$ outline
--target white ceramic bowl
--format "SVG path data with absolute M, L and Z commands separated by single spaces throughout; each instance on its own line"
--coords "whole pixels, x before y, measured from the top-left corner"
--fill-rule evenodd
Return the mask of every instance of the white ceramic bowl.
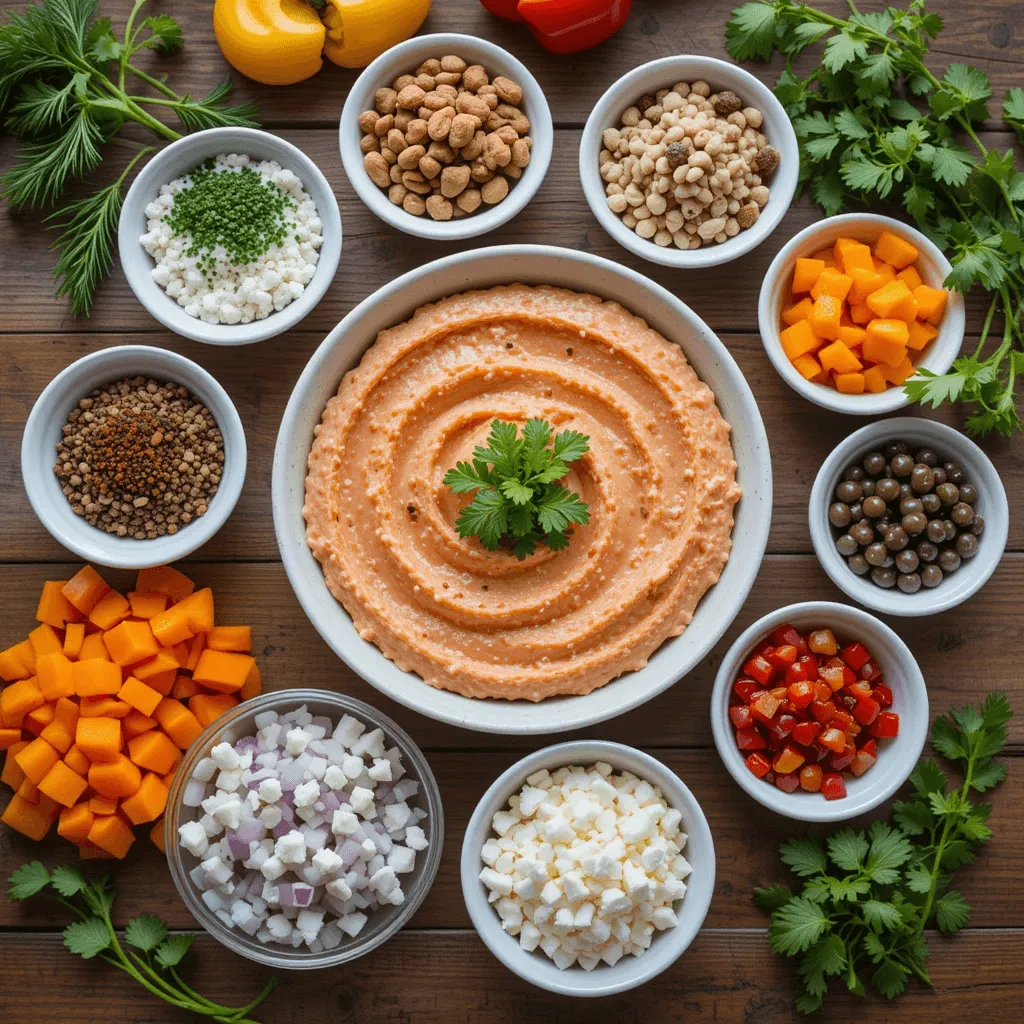
M 775 230 L 791 204 L 797 183 L 799 168 L 799 149 L 790 119 L 770 89 L 750 73 L 732 63 L 696 54 L 662 58 L 642 65 L 615 81 L 597 102 L 586 122 L 580 143 L 579 172 L 586 200 L 599 223 L 615 241 L 643 259 L 680 270 L 715 266 L 735 259 L 754 249 Z M 691 83 L 696 80 L 706 80 L 714 92 L 729 89 L 736 93 L 746 106 L 756 107 L 765 117 L 761 130 L 781 157 L 780 165 L 768 182 L 771 197 L 753 226 L 720 244 L 707 245 L 695 250 L 680 250 L 673 245 L 661 247 L 626 227 L 607 205 L 606 184 L 600 176 L 599 160 L 604 130 L 619 126 L 621 113 L 646 93 L 653 93 L 680 81 Z
M 546 246 L 517 245 L 479 249 L 443 258 L 403 275 L 370 296 L 345 317 L 313 355 L 296 384 L 284 414 L 275 450 L 272 491 L 275 528 L 282 559 L 293 587 L 310 620 L 327 643 L 355 672 L 393 699 L 424 714 L 461 727 L 502 734 L 536 734 L 577 728 L 613 717 L 647 701 L 686 674 L 706 656 L 739 611 L 753 583 L 765 548 L 771 513 L 771 469 L 768 442 L 755 399 L 738 365 L 707 325 L 674 295 L 635 272 L 591 254 Z M 517 282 L 543 283 L 596 294 L 637 312 L 668 339 L 679 344 L 698 376 L 712 388 L 724 417 L 730 423 L 742 498 L 737 506 L 732 542 L 736 556 L 729 560 L 716 586 L 705 594 L 684 634 L 663 644 L 641 671 L 624 675 L 587 695 L 552 698 L 539 703 L 475 699 L 429 686 L 416 675 L 402 671 L 356 631 L 348 614 L 329 592 L 320 566 L 308 548 L 302 511 L 308 452 L 327 400 L 335 394 L 343 374 L 355 366 L 381 330 L 406 320 L 419 306 L 459 291 Z
M 883 614 L 905 616 L 932 615 L 957 606 L 981 588 L 999 565 L 1007 542 L 1009 519 L 1008 501 L 998 470 L 974 442 L 950 426 L 916 416 L 886 419 L 861 428 L 838 445 L 820 467 L 809 498 L 809 528 L 816 555 L 832 581 L 852 599 Z M 975 508 L 986 522 L 975 557 L 963 560 L 960 568 L 932 590 L 922 588 L 911 595 L 894 588 L 887 590 L 874 585 L 868 577 L 855 576 L 835 547 L 835 533 L 828 519 L 828 506 L 844 469 L 887 442 L 903 438 L 912 446 L 934 448 L 941 461 L 955 461 L 963 467 L 968 480 L 979 490 Z
M 852 213 L 819 220 L 794 236 L 780 251 L 771 264 L 762 282 L 758 306 L 759 327 L 764 347 L 778 373 L 799 394 L 823 408 L 852 415 L 875 416 L 905 407 L 909 404 L 902 387 L 894 386 L 879 394 L 845 395 L 831 387 L 810 382 L 797 371 L 784 351 L 780 339 L 781 315 L 791 299 L 790 283 L 795 260 L 829 246 L 841 235 L 873 244 L 883 230 L 889 229 L 913 244 L 921 252 L 916 265 L 925 284 L 939 289 L 952 268 L 945 256 L 925 235 L 901 221 L 874 213 Z M 965 334 L 965 308 L 963 298 L 958 292 L 950 291 L 947 308 L 936 337 L 915 361 L 916 366 L 941 374 L 946 372 L 959 352 Z
M 447 241 L 471 238 L 500 227 L 522 211 L 537 191 L 547 171 L 552 152 L 554 134 L 550 110 L 544 92 L 531 72 L 509 52 L 486 40 L 459 33 L 439 33 L 413 37 L 389 49 L 364 70 L 350 89 L 342 111 L 339 128 L 340 153 L 346 174 L 356 192 L 371 212 L 391 226 L 414 236 Z M 531 159 L 523 174 L 500 203 L 459 220 L 435 221 L 428 215 L 418 217 L 391 203 L 386 192 L 372 182 L 363 165 L 363 154 L 359 145 L 362 132 L 358 123 L 360 113 L 374 108 L 375 93 L 379 88 L 387 87 L 402 74 L 411 73 L 428 58 L 439 58 L 449 54 L 460 56 L 470 64 L 482 64 L 492 79 L 500 74 L 519 82 L 524 94 L 522 109 L 530 121 Z
M 508 968 L 529 983 L 559 994 L 580 997 L 599 997 L 624 992 L 644 984 L 671 966 L 692 943 L 707 915 L 714 889 L 716 860 L 712 834 L 699 803 L 681 779 L 665 765 L 636 748 L 612 742 L 583 740 L 552 745 L 525 757 L 501 775 L 482 796 L 467 826 L 461 853 L 461 880 L 465 904 L 476 930 L 490 951 Z M 651 946 L 640 957 L 626 956 L 613 966 L 602 963 L 589 973 L 577 965 L 561 971 L 542 951 L 527 952 L 520 947 L 518 939 L 505 932 L 478 876 L 483 865 L 479 854 L 486 839 L 493 835 L 491 825 L 493 814 L 506 806 L 509 797 L 520 790 L 528 776 L 542 768 L 555 769 L 569 765 L 589 766 L 603 760 L 618 771 L 627 770 L 660 787 L 668 804 L 682 812 L 681 829 L 689 836 L 683 854 L 692 866 L 685 895 L 675 908 L 679 924 L 674 928 L 655 933 Z
M 28 498 L 41 523 L 57 541 L 88 562 L 125 569 L 141 568 L 170 563 L 186 556 L 210 539 L 228 518 L 239 497 L 246 472 L 246 442 L 242 423 L 228 394 L 214 378 L 196 363 L 172 351 L 148 346 L 126 345 L 97 351 L 72 363 L 50 382 L 37 399 L 26 422 L 21 449 L 22 475 Z M 209 504 L 207 513 L 170 535 L 143 541 L 109 535 L 73 512 L 52 469 L 62 429 L 71 410 L 94 389 L 124 377 L 147 376 L 162 382 L 172 381 L 189 389 L 212 413 L 224 438 L 225 462 L 221 484 Z
M 118 246 L 122 269 L 136 298 L 156 320 L 179 335 L 213 345 L 244 345 L 273 337 L 295 326 L 317 305 L 335 276 L 341 251 L 342 233 L 340 214 L 332 188 L 315 163 L 296 146 L 268 132 L 247 128 L 213 128 L 188 135 L 164 148 L 149 160 L 133 181 L 125 199 L 118 225 Z M 191 170 L 205 160 L 222 153 L 244 153 L 253 158 L 275 160 L 300 178 L 306 191 L 315 202 L 324 237 L 315 274 L 299 298 L 264 319 L 245 324 L 210 324 L 192 316 L 151 279 L 154 262 L 138 239 L 147 231 L 146 206 L 159 196 L 161 187 Z
M 716 677 L 711 700 L 712 729 L 717 749 L 728 771 L 748 794 L 764 806 L 792 819 L 811 822 L 830 822 L 846 820 L 870 811 L 892 796 L 906 780 L 920 757 L 929 729 L 929 709 L 927 689 L 920 668 L 908 647 L 891 628 L 862 610 L 834 602 L 804 602 L 783 607 L 759 619 L 739 636 L 726 654 Z M 801 631 L 816 627 L 830 628 L 840 639 L 864 643 L 883 670 L 885 683 L 892 688 L 894 697 L 892 710 L 900 715 L 900 733 L 892 740 L 879 741 L 879 755 L 876 764 L 859 778 L 843 773 L 848 796 L 836 801 L 828 801 L 820 794 L 799 790 L 789 794 L 754 776 L 745 765 L 745 754 L 737 748 L 728 711 L 732 687 L 752 649 L 776 627 L 789 623 Z

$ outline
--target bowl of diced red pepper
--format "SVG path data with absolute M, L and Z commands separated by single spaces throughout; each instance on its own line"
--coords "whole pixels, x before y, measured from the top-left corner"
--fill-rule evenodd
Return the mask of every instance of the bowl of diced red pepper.
M 922 749 L 929 721 L 925 683 L 911 652 L 893 631 L 869 614 L 844 605 L 816 602 L 781 609 L 756 623 L 733 644 L 719 671 L 712 703 L 712 719 L 716 743 L 725 764 L 742 787 L 759 802 L 789 816 L 810 821 L 841 820 L 864 812 L 884 801 L 906 780 Z

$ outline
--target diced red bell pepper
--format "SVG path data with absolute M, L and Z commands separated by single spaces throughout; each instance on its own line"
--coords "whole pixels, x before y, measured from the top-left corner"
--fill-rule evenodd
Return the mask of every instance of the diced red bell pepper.
M 877 758 L 864 750 L 860 750 L 854 756 L 849 766 L 851 773 L 856 777 L 860 777 L 876 763 Z
M 804 746 L 811 746 L 820 734 L 822 730 L 822 726 L 816 722 L 808 721 L 798 723 L 794 728 L 791 735 L 794 741 Z
M 762 691 L 753 698 L 750 705 L 753 717 L 766 725 L 770 724 L 779 706 L 779 700 L 767 691 Z
M 828 628 L 812 631 L 808 637 L 808 646 L 813 653 L 819 654 L 834 655 L 838 649 L 834 634 Z
M 735 705 L 729 708 L 729 713 L 730 719 L 734 727 L 738 729 L 749 727 L 752 723 L 752 717 L 750 708 L 746 705 Z
M 899 727 L 899 714 L 889 711 L 882 711 L 878 716 L 874 722 L 870 725 L 868 730 L 871 736 L 878 738 L 893 738 L 898 735 Z
M 780 711 L 773 719 L 769 726 L 769 730 L 775 735 L 783 739 L 789 736 L 799 721 L 794 715 L 786 713 Z
M 768 748 L 768 742 L 764 735 L 755 727 L 753 726 L 747 728 L 737 729 L 735 736 L 737 747 L 741 750 L 760 750 Z
M 773 665 L 761 654 L 755 654 L 743 667 L 744 674 L 759 682 L 766 688 L 770 686 L 774 679 L 777 671 Z
M 835 705 L 830 702 L 826 703 L 816 700 L 810 706 L 812 714 L 815 720 L 823 725 L 829 724 L 836 713 Z
M 790 644 L 785 644 L 780 646 L 770 648 L 764 653 L 764 657 L 775 667 L 783 671 L 796 661 L 798 656 L 798 652 L 796 647 Z
M 788 699 L 788 690 L 786 686 L 777 686 L 770 689 L 769 691 L 773 697 L 781 703 L 783 701 Z
M 733 685 L 733 692 L 745 703 L 749 703 L 753 695 L 762 689 L 761 685 L 754 681 L 741 676 Z
M 794 772 L 804 764 L 806 758 L 802 754 L 790 745 L 786 745 L 776 756 L 772 766 L 776 773 L 787 774 Z
M 834 771 L 841 771 L 849 767 L 857 753 L 857 749 L 854 743 L 847 737 L 843 751 L 840 753 L 834 753 L 830 759 L 830 765 Z
M 843 660 L 848 666 L 855 671 L 859 671 L 862 666 L 870 659 L 870 653 L 864 644 L 855 642 L 848 645 L 841 650 L 840 655 Z
M 791 625 L 786 624 L 775 629 L 771 635 L 771 642 L 776 646 L 790 645 L 795 647 L 800 655 L 807 654 L 807 645 L 805 640 L 795 628 Z
M 799 778 L 797 774 L 794 773 L 790 774 L 775 774 L 775 786 L 783 792 L 792 793 L 796 791 L 799 787 Z
M 615 34 L 625 22 L 631 10 L 632 0 L 519 0 L 517 8 L 519 15 L 526 21 L 537 40 L 552 53 L 569 54 L 592 48 Z
M 788 699 L 796 709 L 804 709 L 811 703 L 814 698 L 814 686 L 809 682 L 805 681 L 801 681 L 790 684 L 787 689 Z
M 870 697 L 862 696 L 857 701 L 852 713 L 856 721 L 865 726 L 871 725 L 877 718 L 881 710 L 879 703 Z
M 877 743 L 874 738 L 870 738 L 860 745 L 860 750 L 861 750 L 873 756 L 877 757 Z
M 764 777 L 763 779 L 767 784 L 774 785 L 776 777 L 774 771 L 769 771 Z
M 806 791 L 811 792 L 816 792 L 820 791 L 822 782 L 823 772 L 819 765 L 815 764 L 811 765 L 806 765 L 800 770 L 799 777 L 800 787 Z
M 868 681 L 873 685 L 882 680 L 883 674 L 881 669 L 874 660 L 869 659 L 869 661 L 865 662 L 859 671 L 860 678 Z
M 884 683 L 880 683 L 873 689 L 873 697 L 879 704 L 881 708 L 885 709 L 891 707 L 893 703 L 893 694 L 891 688 Z
M 843 667 L 830 666 L 826 665 L 819 670 L 819 677 L 829 685 L 833 692 L 837 692 L 842 689 L 845 684 L 845 679 Z
M 745 763 L 747 767 L 757 778 L 762 779 L 771 771 L 771 762 L 764 755 L 755 752 L 751 754 L 746 758 Z
M 831 703 L 833 699 L 833 692 L 828 684 L 818 679 L 814 684 L 815 690 L 815 700 L 822 703 Z
M 873 692 L 870 682 L 859 679 L 844 687 L 844 693 L 855 698 L 862 696 L 871 696 Z
M 845 783 L 841 775 L 833 772 L 823 774 L 821 786 L 821 792 L 824 797 L 829 800 L 833 800 L 845 798 L 847 794 Z
M 829 723 L 830 726 L 841 730 L 845 733 L 853 723 L 854 719 L 850 714 L 845 711 L 837 709 Z
M 858 681 L 857 674 L 843 661 L 841 657 L 833 656 L 828 659 L 825 667 L 836 668 L 843 670 L 844 685 L 851 685 Z
M 787 684 L 800 681 L 812 681 L 818 678 L 818 660 L 807 656 L 802 656 L 786 669 L 785 680 Z
M 841 753 L 845 748 L 847 740 L 844 732 L 839 729 L 830 727 L 823 730 L 817 740 L 819 745 L 835 753 Z

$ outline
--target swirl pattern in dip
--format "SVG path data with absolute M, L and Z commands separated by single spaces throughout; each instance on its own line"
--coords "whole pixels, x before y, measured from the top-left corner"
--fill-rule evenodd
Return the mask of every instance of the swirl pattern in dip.
M 352 617 L 358 632 L 404 670 L 417 672 L 427 683 L 474 697 L 539 700 L 555 695 L 587 693 L 629 670 L 641 669 L 663 641 L 684 631 L 702 595 L 716 582 L 728 558 L 738 488 L 729 426 L 678 348 L 616 303 L 562 289 L 513 285 L 447 297 L 380 335 L 326 406 L 308 461 L 304 512 L 309 545 L 323 568 L 328 587 Z M 458 536 L 453 525 L 468 496 L 453 495 L 442 483 L 443 474 L 485 441 L 493 418 L 522 422 L 542 417 L 557 431 L 572 428 L 590 436 L 590 453 L 574 465 L 564 484 L 590 505 L 590 523 L 573 528 L 569 547 L 554 553 L 542 545 L 526 561 Z

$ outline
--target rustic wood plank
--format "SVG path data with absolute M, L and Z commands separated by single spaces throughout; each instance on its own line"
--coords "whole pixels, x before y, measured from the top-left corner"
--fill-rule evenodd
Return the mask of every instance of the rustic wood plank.
M 750 900 L 754 887 L 774 883 L 792 884 L 793 879 L 778 860 L 777 847 L 787 837 L 807 831 L 807 827 L 770 812 L 747 796 L 726 773 L 715 749 L 654 751 L 689 786 L 705 811 L 716 845 L 717 871 L 715 893 L 707 922 L 709 927 L 762 927 L 766 919 Z M 435 884 L 411 925 L 420 928 L 470 928 L 459 880 L 459 859 L 464 832 L 475 806 L 493 780 L 516 761 L 517 753 L 473 753 L 432 752 L 429 758 L 441 789 L 446 820 L 445 852 Z M 993 811 L 990 823 L 998 838 L 985 848 L 975 863 L 958 874 L 956 886 L 974 907 L 973 923 L 989 927 L 1024 926 L 1024 894 L 1015 883 L 1019 845 L 1024 839 L 1024 825 L 1018 811 L 1024 799 L 1024 764 L 1019 756 L 1010 759 L 1008 780 L 991 797 Z M 120 895 L 115 913 L 119 926 L 141 913 L 157 913 L 177 928 L 195 928 L 194 920 L 179 899 L 161 856 L 140 831 L 140 838 L 124 863 L 115 866 Z M 50 866 L 78 860 L 74 848 L 54 835 L 38 845 L 5 829 L 0 832 L 0 882 L 24 861 L 39 857 Z M 0 899 L 0 927 L 45 928 L 63 921 L 63 912 L 41 899 L 15 905 Z M 828 826 L 810 829 L 815 834 L 829 834 Z M 858 824 L 865 825 L 882 811 L 864 817 Z
M 559 245 L 612 259 L 649 277 L 683 299 L 718 332 L 757 332 L 757 299 L 763 276 L 776 253 L 792 236 L 822 216 L 806 196 L 799 199 L 772 236 L 752 252 L 731 263 L 725 271 L 720 267 L 683 273 L 643 260 L 618 245 L 597 223 L 583 197 L 578 174 L 579 130 L 558 131 L 550 169 L 537 195 L 516 219 L 496 231 L 462 242 L 444 244 L 411 237 L 381 222 L 362 204 L 345 177 L 338 152 L 338 138 L 335 130 L 282 129 L 275 132 L 303 149 L 325 173 L 339 200 L 343 225 L 343 246 L 338 273 L 323 299 L 302 323 L 302 329 L 326 334 L 358 302 L 399 275 L 444 255 L 490 245 L 533 243 Z M 104 281 L 88 320 L 70 318 L 63 301 L 53 300 L 51 236 L 40 228 L 38 214 L 11 214 L 5 207 L 0 215 L 0 271 L 8 288 L 19 300 L 0 309 L 0 333 L 72 331 L 167 334 L 134 298 L 116 260 L 111 276 Z M 290 368 L 302 365 L 291 346 L 292 331 L 250 350 L 261 361 L 287 352 Z M 977 289 L 970 300 L 969 332 L 979 332 L 987 306 Z M 14 145 L 8 137 L 0 143 L 0 166 L 10 160 Z M 1007 136 L 985 136 L 988 144 L 1009 145 Z
M 348 670 L 314 631 L 293 594 L 281 564 L 200 564 L 188 568 L 200 584 L 213 586 L 220 621 L 251 623 L 265 686 L 270 689 L 305 686 L 340 690 L 377 706 L 396 719 L 425 748 L 437 750 L 533 750 L 546 742 L 538 738 L 497 736 L 458 729 L 424 717 L 388 700 Z M 1024 646 L 1024 622 L 1020 615 L 1019 595 L 1024 589 L 1024 554 L 1007 556 L 990 582 L 963 607 L 925 619 L 887 619 L 914 651 L 927 681 L 933 714 L 975 699 L 994 689 L 1005 690 L 1020 713 L 1011 725 L 1012 742 L 1024 745 L 1024 679 L 1020 674 L 1019 653 Z M 711 745 L 707 719 L 708 702 L 718 664 L 730 644 L 745 627 L 769 611 L 797 601 L 842 598 L 812 556 L 769 556 L 742 611 L 708 658 L 680 683 L 645 705 L 611 721 L 583 730 L 579 735 L 610 739 L 647 747 L 706 747 Z M 68 578 L 75 564 L 1 565 L 8 610 L 7 625 L 0 638 L 4 646 L 21 638 L 32 624 L 30 620 L 43 580 Z M 123 573 L 107 573 L 112 583 L 125 588 L 132 576 Z
M 794 1021 L 792 973 L 770 951 L 763 931 L 705 930 L 685 954 L 655 982 L 637 991 L 595 1002 L 551 995 L 522 982 L 495 959 L 474 933 L 405 931 L 360 961 L 317 973 L 277 971 L 278 989 L 252 1016 L 269 1024 L 297 1024 L 314 1019 L 325 1024 L 469 1024 L 560 1022 L 582 1024 L 598 1019 L 633 1024 L 667 1024 L 681 1020 L 735 1024 L 787 1024 Z M 835 1024 L 861 1024 L 865 1019 L 897 1024 L 1015 1018 L 1011 1007 L 1024 998 L 1024 981 L 1018 966 L 1024 951 L 1024 932 L 1004 930 L 967 930 L 951 941 L 930 934 L 932 991 L 915 984 L 894 1003 L 873 996 L 860 1000 L 836 990 L 826 1005 L 827 1019 Z M 28 934 L 0 936 L 0 992 L 7 1020 L 47 1024 L 104 1020 L 111 1024 L 182 1024 L 193 1018 L 148 996 L 130 979 L 98 961 L 83 961 L 66 953 L 58 935 Z M 187 981 L 209 998 L 239 1006 L 257 994 L 271 971 L 233 956 L 203 935 L 182 970 Z

